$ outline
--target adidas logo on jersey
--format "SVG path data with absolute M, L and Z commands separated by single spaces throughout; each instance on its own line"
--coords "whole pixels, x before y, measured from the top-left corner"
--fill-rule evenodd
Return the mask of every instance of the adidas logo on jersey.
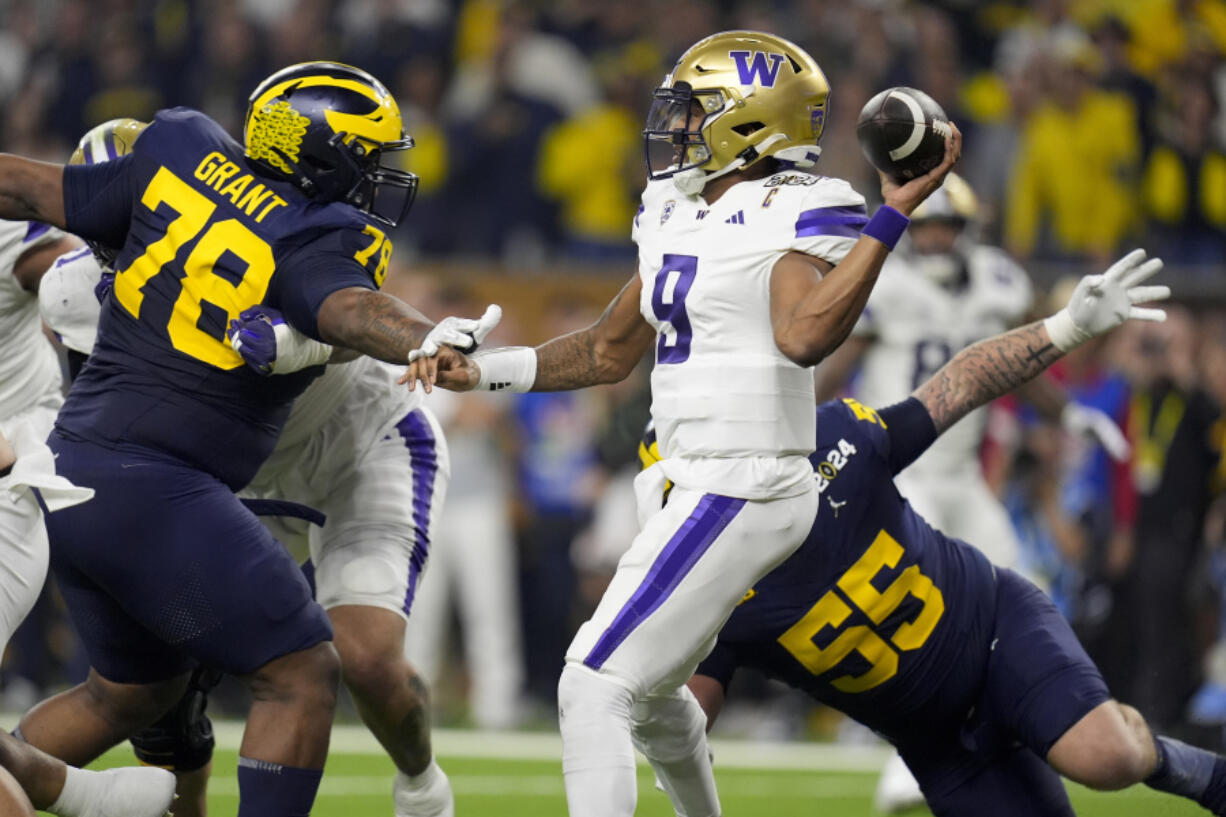
M 745 222 L 744 216 L 742 210 L 738 210 L 735 214 L 726 219 L 724 223 L 729 224 L 744 224 Z
M 499 391 L 508 388 L 513 384 L 509 381 L 503 382 L 491 382 L 488 386 L 489 391 Z

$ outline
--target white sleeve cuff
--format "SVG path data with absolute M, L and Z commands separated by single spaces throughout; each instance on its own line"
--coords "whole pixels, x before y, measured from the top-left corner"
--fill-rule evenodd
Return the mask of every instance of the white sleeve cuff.
M 480 367 L 480 376 L 475 391 L 507 391 L 521 393 L 530 391 L 536 379 L 537 357 L 535 347 L 503 347 L 490 350 L 483 350 L 475 353 L 470 357 Z

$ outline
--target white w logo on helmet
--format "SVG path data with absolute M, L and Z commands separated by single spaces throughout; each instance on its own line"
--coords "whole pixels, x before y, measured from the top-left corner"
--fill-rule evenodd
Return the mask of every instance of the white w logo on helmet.
M 769 53 L 758 51 L 730 51 L 729 56 L 735 63 L 741 85 L 752 85 L 757 84 L 763 87 L 773 87 L 778 77 L 779 70 L 784 60 L 784 55 L 777 53 Z

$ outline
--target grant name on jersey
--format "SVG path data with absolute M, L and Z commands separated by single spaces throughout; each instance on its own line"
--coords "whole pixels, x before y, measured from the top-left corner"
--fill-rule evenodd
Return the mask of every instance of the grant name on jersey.
M 244 211 L 248 217 L 253 216 L 256 223 L 261 223 L 275 208 L 288 206 L 286 200 L 277 195 L 262 183 L 251 184 L 255 181 L 253 174 L 244 173 L 235 177 L 241 168 L 220 152 L 214 151 L 206 155 L 195 170 L 194 177 L 221 195 L 227 197 L 238 208 Z

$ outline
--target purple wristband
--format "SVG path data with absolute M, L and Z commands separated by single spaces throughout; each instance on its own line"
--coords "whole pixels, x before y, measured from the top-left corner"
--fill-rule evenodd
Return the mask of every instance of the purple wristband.
M 909 224 L 909 218 L 888 205 L 881 205 L 861 231 L 862 235 L 871 237 L 883 243 L 889 250 L 893 250 Z

